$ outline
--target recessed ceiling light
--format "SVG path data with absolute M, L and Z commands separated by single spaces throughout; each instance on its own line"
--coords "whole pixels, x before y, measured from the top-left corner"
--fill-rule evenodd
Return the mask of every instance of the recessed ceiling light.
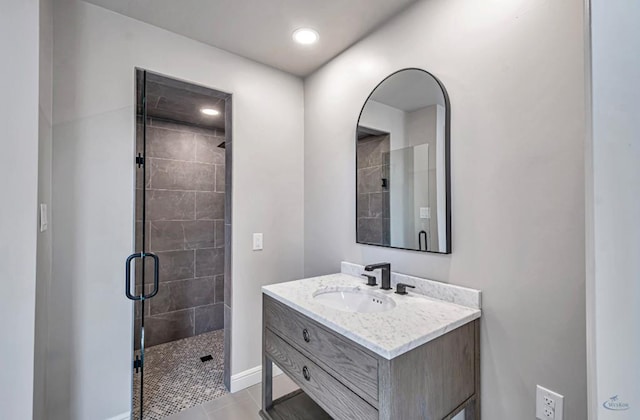
M 295 42 L 300 44 L 307 45 L 313 44 L 317 42 L 319 38 L 318 32 L 312 29 L 308 28 L 300 28 L 293 32 L 292 36 Z
M 215 116 L 220 114 L 221 113 L 217 110 L 210 108 L 202 108 L 200 111 L 204 114 L 210 116 Z

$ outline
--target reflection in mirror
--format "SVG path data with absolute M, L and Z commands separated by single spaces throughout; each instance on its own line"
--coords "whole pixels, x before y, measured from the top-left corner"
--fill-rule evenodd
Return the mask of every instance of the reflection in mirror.
M 449 105 L 446 93 L 440 82 L 427 72 L 419 69 L 406 69 L 397 72 L 388 77 L 376 87 L 363 106 L 357 126 L 356 164 L 357 174 L 357 243 L 440 253 L 451 253 L 450 228 L 449 152 Z

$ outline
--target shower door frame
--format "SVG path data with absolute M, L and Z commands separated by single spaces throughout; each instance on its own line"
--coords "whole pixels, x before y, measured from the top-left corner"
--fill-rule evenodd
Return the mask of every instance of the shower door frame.
M 147 161 L 146 150 L 147 113 L 146 106 L 146 75 L 150 74 L 194 86 L 205 88 L 212 97 L 224 100 L 225 113 L 224 130 L 225 168 L 224 247 L 225 253 L 224 270 L 224 384 L 229 391 L 231 383 L 231 312 L 232 280 L 232 129 L 232 94 L 197 83 L 138 67 L 134 67 L 134 148 L 134 180 L 133 184 L 134 208 L 133 216 L 134 236 L 134 253 L 129 256 L 126 261 L 126 273 L 125 294 L 132 302 L 132 346 L 131 409 L 132 418 L 134 418 L 134 379 L 136 374 L 140 374 L 140 419 L 143 419 L 144 409 L 144 320 L 145 316 L 144 303 L 157 294 L 159 286 L 158 275 L 158 260 L 155 255 L 146 251 L 145 237 L 146 227 L 146 165 Z M 144 262 L 147 257 L 151 258 L 155 261 L 154 280 L 154 287 L 151 293 L 145 294 L 145 265 L 141 263 L 141 279 L 135 279 L 134 273 L 133 290 L 130 282 L 131 268 L 130 263 L 137 260 Z M 143 172 L 142 195 L 142 208 L 141 250 L 137 250 L 137 239 L 136 230 L 138 202 L 137 184 L 138 172 L 141 168 Z M 136 328 L 135 305 L 140 302 L 140 360 L 136 356 Z M 142 99 L 142 139 L 143 145 L 140 151 L 137 146 L 138 138 L 137 124 L 138 118 L 138 103 Z M 142 72 L 142 87 L 140 98 L 137 91 L 138 72 Z M 141 280 L 141 295 L 136 295 L 137 280 Z

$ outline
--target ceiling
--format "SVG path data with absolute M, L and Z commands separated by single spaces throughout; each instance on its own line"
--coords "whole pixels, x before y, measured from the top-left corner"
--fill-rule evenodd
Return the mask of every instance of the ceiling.
M 370 99 L 407 112 L 411 112 L 435 104 L 445 105 L 445 99 L 441 88 L 437 81 L 428 73 L 424 71 L 415 69 L 411 69 L 396 73 L 385 80 L 379 85 L 371 95 Z
M 188 124 L 208 129 L 225 130 L 225 103 L 224 96 L 218 92 L 208 88 L 147 72 L 145 91 L 148 117 Z M 143 71 L 137 70 L 137 98 L 141 98 L 143 82 Z M 212 116 L 204 115 L 201 111 L 204 107 L 217 110 L 220 114 Z M 137 100 L 137 115 L 142 115 L 142 102 Z
M 271 66 L 299 76 L 306 76 L 417 0 L 179 0 L 84 0 L 116 12 Z M 302 27 L 311 27 L 320 33 L 320 42 L 311 46 L 303 46 L 294 43 L 291 37 L 294 30 Z

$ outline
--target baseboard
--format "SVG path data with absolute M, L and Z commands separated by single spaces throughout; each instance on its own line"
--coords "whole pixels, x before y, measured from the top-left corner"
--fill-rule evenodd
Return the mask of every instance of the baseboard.
M 262 382 L 262 366 L 257 366 L 252 368 L 231 376 L 230 390 L 231 394 L 242 390 Z M 276 365 L 273 365 L 273 376 L 277 376 L 283 373 Z
M 105 420 L 130 420 L 131 416 L 131 414 L 130 412 L 126 412 L 107 419 Z

